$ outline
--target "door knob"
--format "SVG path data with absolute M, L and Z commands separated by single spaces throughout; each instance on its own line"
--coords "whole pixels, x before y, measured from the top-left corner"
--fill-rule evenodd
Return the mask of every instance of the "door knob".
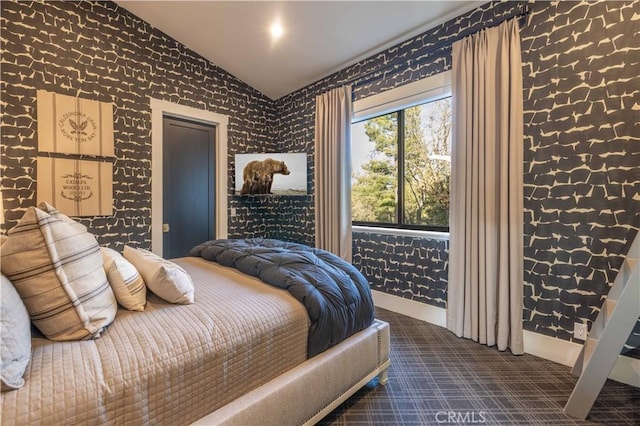
M 166 223 L 164 223 L 163 226 L 163 233 L 166 233 L 170 231 L 170 225 Z

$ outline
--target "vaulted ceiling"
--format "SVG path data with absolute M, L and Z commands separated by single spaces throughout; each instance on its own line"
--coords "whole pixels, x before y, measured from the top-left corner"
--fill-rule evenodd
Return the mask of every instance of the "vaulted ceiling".
M 272 99 L 276 99 L 314 82 L 334 72 L 463 13 L 483 3 L 479 1 L 217 1 L 153 1 L 116 1 L 116 3 L 256 89 Z M 282 34 L 278 39 L 271 36 L 270 29 L 273 24 L 281 24 Z

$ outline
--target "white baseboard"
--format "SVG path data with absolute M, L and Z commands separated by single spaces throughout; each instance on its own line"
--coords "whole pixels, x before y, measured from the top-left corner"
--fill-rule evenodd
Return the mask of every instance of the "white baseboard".
M 573 366 L 583 345 L 525 330 L 523 334 L 524 352 L 533 355 L 571 367 Z M 372 289 L 373 299 L 375 306 L 440 326 L 446 328 L 446 309 L 403 298 L 378 291 Z M 636 387 L 640 387 L 640 360 L 620 355 L 609 377 L 609 378 Z
M 375 306 L 427 322 L 446 328 L 446 309 L 434 306 L 392 295 L 383 292 L 372 290 L 373 301 Z
M 562 364 L 572 368 L 581 350 L 582 345 L 572 342 L 555 338 L 526 330 L 524 329 L 523 334 L 524 352 L 533 355 Z

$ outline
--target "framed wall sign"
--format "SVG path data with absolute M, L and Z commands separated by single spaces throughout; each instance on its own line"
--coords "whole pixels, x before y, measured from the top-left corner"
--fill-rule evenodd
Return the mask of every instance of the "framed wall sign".
M 113 117 L 113 103 L 102 102 L 54 93 L 42 90 L 37 90 L 37 99 L 38 147 L 39 152 L 51 152 L 55 153 L 89 155 L 108 157 L 114 157 Z
M 60 211 L 70 216 L 100 216 L 113 215 L 113 166 L 112 162 L 42 157 L 38 157 L 37 167 L 37 193 L 38 203 L 45 201 L 56 207 Z

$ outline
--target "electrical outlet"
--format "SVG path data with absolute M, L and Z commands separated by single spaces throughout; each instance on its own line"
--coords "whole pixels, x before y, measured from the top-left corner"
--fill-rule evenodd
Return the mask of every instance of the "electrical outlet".
M 577 339 L 582 340 L 586 340 L 588 331 L 587 324 L 579 323 L 574 323 L 574 338 Z

